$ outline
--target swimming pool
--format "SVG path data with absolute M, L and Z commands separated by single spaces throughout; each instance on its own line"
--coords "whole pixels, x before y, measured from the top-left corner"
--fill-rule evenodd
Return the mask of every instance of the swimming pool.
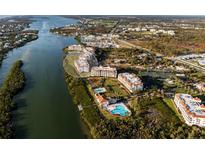
M 113 110 L 111 110 L 112 115 L 113 114 L 123 116 L 127 116 L 131 113 L 130 112 L 127 108 L 127 107 L 121 104 L 117 104 L 117 106 L 116 104 Z
M 100 94 L 101 93 L 105 93 L 106 91 L 106 89 L 104 88 L 97 88 L 93 90 L 95 91 L 93 92 Z

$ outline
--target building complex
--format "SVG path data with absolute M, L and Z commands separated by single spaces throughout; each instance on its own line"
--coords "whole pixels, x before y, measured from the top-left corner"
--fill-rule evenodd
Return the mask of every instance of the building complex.
M 110 34 L 107 35 L 96 36 L 94 35 L 89 35 L 81 36 L 81 42 L 87 45 L 88 46 L 102 48 L 118 48 L 119 46 L 119 45 L 115 43 L 116 42 L 112 39 L 116 37 Z
M 98 67 L 92 67 L 91 72 L 91 76 L 95 76 L 110 77 L 115 77 L 116 79 L 117 75 L 117 71 L 116 68 L 108 67 L 104 67 L 100 66 Z
M 187 125 L 192 126 L 192 125 L 196 125 L 202 127 L 204 127 L 205 125 L 205 106 L 204 106 L 199 98 L 193 98 L 191 95 L 187 94 L 183 94 L 177 93 L 179 94 L 175 94 L 174 101 L 175 104 L 180 111 Z
M 82 73 L 83 72 L 90 72 L 90 71 L 93 66 L 97 66 L 98 64 L 98 62 L 95 56 L 94 52 L 89 52 L 91 51 L 84 50 L 77 60 L 74 61 L 74 65 L 78 72 Z
M 135 75 L 136 74 L 125 73 L 122 73 L 118 74 L 118 79 L 131 93 L 135 93 L 134 92 L 143 90 L 143 84 L 140 78 Z
M 120 102 L 111 103 L 111 99 L 107 99 L 105 98 L 101 95 L 97 93 L 95 94 L 95 98 L 99 106 L 103 109 L 107 111 L 112 115 L 124 117 L 132 115 L 131 114 L 131 112 L 124 103 Z
M 80 45 L 70 45 L 66 48 L 69 50 L 74 51 L 83 51 L 84 47 Z

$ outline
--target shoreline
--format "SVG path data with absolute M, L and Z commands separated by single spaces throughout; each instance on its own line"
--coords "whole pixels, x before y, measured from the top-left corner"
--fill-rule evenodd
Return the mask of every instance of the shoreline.
M 1 114 L 2 112 L 0 119 L 2 124 L 0 127 L 0 138 L 6 139 L 13 138 L 14 134 L 14 123 L 13 111 L 17 109 L 17 105 L 14 99 L 14 97 L 22 91 L 25 86 L 25 81 L 26 81 L 24 72 L 23 72 L 21 68 L 22 68 L 23 64 L 22 60 L 19 60 L 14 63 L 2 85 L 0 88 L 0 94 L 1 92 L 0 101 L 1 105 L 0 108 Z
M 9 32 L 1 33 L 2 36 L 8 37 L 8 39 L 7 40 L 3 40 L 0 46 L 0 68 L 2 64 L 2 62 L 8 53 L 14 49 L 25 46 L 28 43 L 34 41 L 38 39 L 38 32 L 40 31 L 32 29 L 27 29 L 29 28 L 31 23 L 35 21 L 33 21 L 25 18 L 18 17 L 12 16 L 14 17 L 8 17 L 1 19 L 0 20 L 1 25 L 4 21 L 6 23 L 4 24 L 9 24 L 11 25 L 15 23 L 24 24 L 22 29 L 19 31 L 18 32 L 15 28 L 11 29 L 13 30 L 13 32 Z M 3 47 L 3 45 L 5 46 L 5 43 L 2 43 L 7 41 L 9 40 L 10 45 L 5 47 Z M 14 23 L 9 23 L 9 20 L 14 20 Z M 25 37 L 26 35 L 26 39 Z
M 2 56 L 0 56 L 0 68 L 1 66 L 3 61 L 8 53 L 13 50 L 24 46 L 28 43 L 34 41 L 38 39 L 38 34 L 37 37 L 33 39 L 29 40 L 28 41 L 17 46 L 11 49 L 4 51 Z
M 82 104 L 81 100 L 86 102 L 86 103 L 82 105 L 86 106 L 92 106 L 90 107 L 86 107 L 81 111 L 79 111 L 80 115 L 80 119 L 82 120 L 82 123 L 84 123 L 89 131 L 89 134 L 86 133 L 86 135 L 90 136 L 92 138 L 98 138 L 96 133 L 95 126 L 100 123 L 100 121 L 104 119 L 103 115 L 99 111 L 97 106 L 95 106 L 94 101 L 89 95 L 88 92 L 90 91 L 86 88 L 88 88 L 84 80 L 80 78 L 75 78 L 68 74 L 64 71 L 65 81 L 66 79 L 67 88 L 69 88 L 69 93 L 71 96 L 75 105 L 77 106 L 78 105 L 81 103 Z M 79 93 L 75 93 L 80 90 L 82 91 Z M 86 99 L 89 98 L 89 100 L 86 100 Z M 83 100 L 84 97 L 85 100 Z M 77 84 L 79 85 L 76 85 Z

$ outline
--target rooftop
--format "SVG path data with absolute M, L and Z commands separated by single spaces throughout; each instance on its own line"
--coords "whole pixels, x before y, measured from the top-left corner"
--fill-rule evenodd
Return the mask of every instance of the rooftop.
M 120 73 L 119 76 L 127 77 L 125 78 L 131 83 L 136 83 L 141 82 L 141 79 L 134 74 L 132 73 L 133 74 L 127 73 Z
M 204 116 L 205 118 L 205 110 L 203 109 L 204 107 L 204 105 L 202 104 L 200 99 L 198 98 L 193 98 L 191 95 L 187 94 L 179 94 L 179 96 L 183 101 L 186 107 L 186 109 L 190 110 L 189 111 L 197 116 Z
M 111 71 L 116 71 L 116 68 L 110 67 L 106 67 L 100 66 L 98 67 L 92 67 L 92 70 L 98 70 Z

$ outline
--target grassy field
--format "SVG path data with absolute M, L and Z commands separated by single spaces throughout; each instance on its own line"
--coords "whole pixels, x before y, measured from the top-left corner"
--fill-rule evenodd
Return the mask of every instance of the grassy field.
M 175 112 L 161 99 L 163 98 L 153 98 L 155 99 L 147 100 L 143 100 L 139 102 L 140 105 L 142 110 L 148 111 L 150 110 L 154 111 L 156 115 L 159 114 L 160 116 L 160 120 L 162 120 L 168 122 L 178 122 L 179 119 Z
M 76 70 L 74 66 L 74 60 L 75 60 L 79 57 L 77 56 L 66 56 L 66 57 L 63 62 L 63 65 L 65 72 L 74 77 L 80 77 L 80 76 Z
M 76 78 L 81 77 L 86 77 L 90 76 L 90 73 L 84 73 L 86 72 L 80 73 L 79 74 L 75 68 L 74 63 L 75 60 L 77 60 L 79 55 L 78 54 L 76 55 L 67 55 L 64 60 L 63 63 L 63 65 L 65 72 L 72 76 Z
M 166 104 L 160 99 L 158 99 L 156 103 L 156 104 L 153 105 L 153 107 L 157 109 L 159 111 L 160 111 L 161 114 L 163 119 L 166 120 L 170 119 L 168 120 L 173 121 L 174 121 L 178 120 L 177 116 L 175 114 L 170 108 L 167 104 Z
M 106 88 L 107 92 L 104 94 L 106 98 L 107 97 L 122 97 L 126 98 L 129 94 L 126 90 L 116 78 L 108 78 L 96 77 L 93 77 L 89 78 L 96 87 L 102 87 Z
M 117 79 L 115 79 L 109 78 L 111 79 L 106 79 L 104 85 L 108 92 L 106 94 L 107 97 L 117 97 L 115 96 L 120 97 L 127 97 L 129 95 L 125 89 L 124 90 L 124 86 L 123 88 L 121 84 Z
M 83 109 L 81 112 L 82 119 L 87 123 L 90 129 L 91 129 L 98 123 L 99 123 L 101 118 L 103 118 L 99 111 L 97 106 L 93 99 L 93 98 L 90 94 L 88 90 L 87 83 L 80 78 L 74 78 L 71 76 L 65 73 L 66 81 L 69 88 L 70 93 L 73 98 L 74 102 L 78 105 L 81 104 L 83 108 Z
M 167 107 L 168 105 L 171 110 L 172 108 L 172 110 L 180 120 L 184 120 L 183 119 L 181 115 L 177 110 L 177 109 L 174 104 L 174 103 L 171 99 L 167 98 L 163 99 L 163 100 L 167 105 Z
M 113 78 L 107 79 L 105 81 L 102 77 L 101 80 L 104 80 L 103 83 L 103 84 L 107 91 L 104 95 L 104 97 L 120 97 L 119 93 L 116 94 L 111 92 L 107 87 L 106 84 L 108 84 L 114 86 L 117 90 L 118 92 L 123 93 L 127 96 L 127 95 L 126 91 L 122 90 L 119 90 L 122 88 L 119 88 L 118 84 L 119 84 L 117 80 L 115 79 L 111 79 Z M 106 116 L 106 119 L 115 119 L 117 118 L 122 120 L 127 118 L 128 117 L 114 116 L 104 109 L 99 106 L 98 107 L 98 108 L 102 114 L 103 114 L 105 118 Z M 101 84 L 100 78 L 94 77 L 92 77 L 92 81 L 96 81 L 95 82 L 96 87 L 98 85 L 102 87 L 102 82 Z M 94 92 L 90 84 L 87 84 L 87 87 L 91 96 L 94 98 Z M 97 101 L 96 104 L 98 104 Z

